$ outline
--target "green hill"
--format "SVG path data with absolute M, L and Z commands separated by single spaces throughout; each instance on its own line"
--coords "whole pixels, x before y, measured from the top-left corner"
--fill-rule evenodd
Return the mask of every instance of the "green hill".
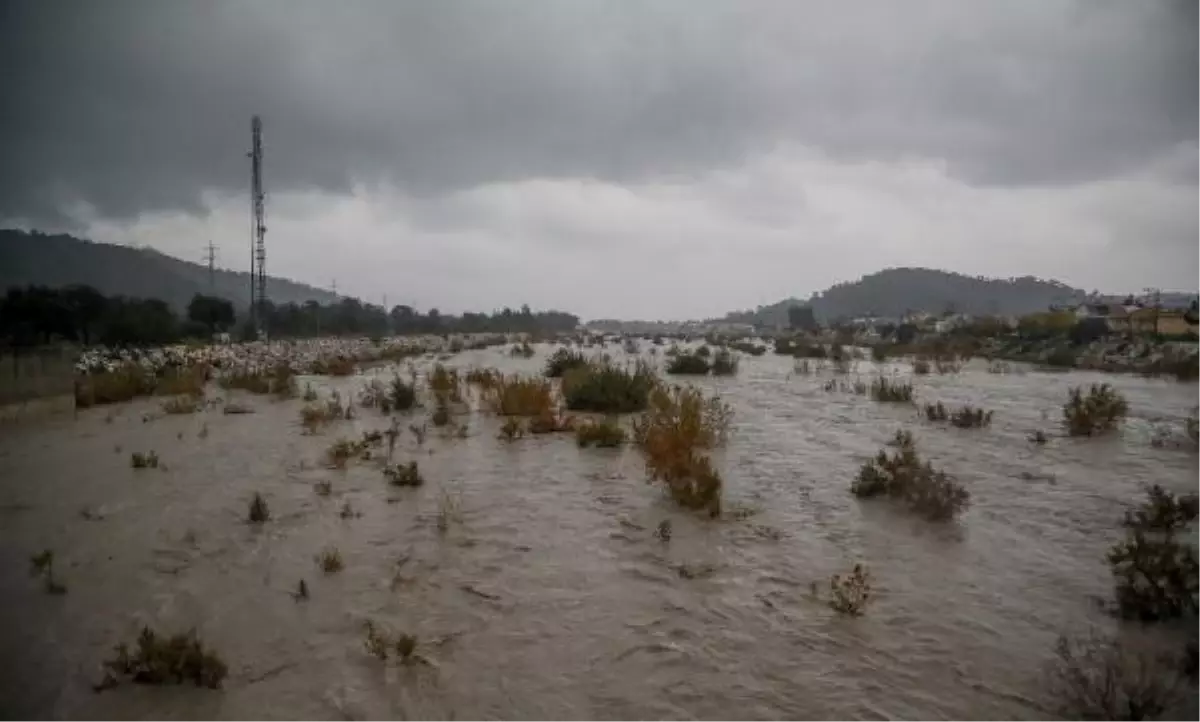
M 948 310 L 975 315 L 1019 315 L 1044 310 L 1052 304 L 1066 304 L 1084 300 L 1086 292 L 1052 280 L 1044 280 L 1029 276 L 1006 279 L 992 279 L 924 268 L 893 268 L 867 275 L 856 281 L 837 284 L 807 300 L 789 299 L 753 310 L 729 313 L 724 320 L 739 323 L 759 323 L 769 325 L 787 325 L 787 308 L 793 305 L 811 305 L 817 318 L 823 321 L 864 316 L 899 317 L 909 312 L 941 313 Z
M 65 235 L 54 235 L 6 229 L 0 231 L 0 288 L 33 284 L 57 287 L 73 284 L 86 284 L 106 295 L 159 298 L 182 310 L 195 293 L 209 293 L 209 274 L 206 266 L 181 260 L 150 249 L 98 243 Z M 268 297 L 277 304 L 315 300 L 323 304 L 336 301 L 334 294 L 308 285 L 270 276 L 267 283 Z M 217 270 L 215 274 L 215 294 L 231 300 L 238 309 L 249 306 L 250 278 L 247 272 Z

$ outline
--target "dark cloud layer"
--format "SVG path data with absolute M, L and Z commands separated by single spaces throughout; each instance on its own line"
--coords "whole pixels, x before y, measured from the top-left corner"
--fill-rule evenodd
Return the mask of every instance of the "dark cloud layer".
M 387 182 L 418 198 L 500 182 L 544 178 L 593 178 L 620 184 L 684 177 L 727 167 L 781 145 L 806 146 L 847 162 L 897 162 L 913 158 L 943 162 L 949 174 L 974 186 L 1037 187 L 1075 184 L 1153 168 L 1169 172 L 1175 182 L 1194 182 L 1197 129 L 1197 14 L 1194 2 L 1010 0 L 991 2 L 601 2 L 564 1 L 527 3 L 270 0 L 235 2 L 11 0 L 0 5 L 0 44 L 6 105 L 0 116 L 0 216 L 53 219 L 73 202 L 87 202 L 103 217 L 130 218 L 151 210 L 201 210 L 201 192 L 245 189 L 250 114 L 258 112 L 266 123 L 268 187 L 274 193 L 315 189 L 341 194 L 357 183 Z M 1183 147 L 1191 161 L 1173 161 Z

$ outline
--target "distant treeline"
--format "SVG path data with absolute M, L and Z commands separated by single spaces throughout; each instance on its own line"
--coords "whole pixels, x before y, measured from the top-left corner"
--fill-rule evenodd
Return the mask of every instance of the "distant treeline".
M 210 339 L 214 333 L 229 332 L 241 338 L 251 338 L 248 309 L 236 314 L 232 303 L 226 299 L 196 294 L 188 305 L 186 317 L 181 317 L 164 300 L 103 295 L 89 286 L 78 285 L 61 288 L 38 286 L 10 288 L 0 300 L 0 341 L 8 347 L 20 348 L 66 341 L 83 345 L 161 345 L 189 339 Z M 466 313 L 461 316 L 441 315 L 435 308 L 424 314 L 404 305 L 390 310 L 345 297 L 336 303 L 322 305 L 312 300 L 303 304 L 266 305 L 262 312 L 269 337 L 358 336 L 422 333 L 524 332 L 549 333 L 574 330 L 579 322 L 575 315 L 555 311 L 532 313 L 527 305 L 516 311 L 507 308 L 494 314 Z

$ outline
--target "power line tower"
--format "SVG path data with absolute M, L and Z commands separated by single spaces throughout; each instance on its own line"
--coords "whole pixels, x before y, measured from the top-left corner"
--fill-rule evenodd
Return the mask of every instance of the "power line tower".
M 263 190 L 262 171 L 263 159 L 262 136 L 262 123 L 260 117 L 256 115 L 252 117 L 252 149 L 248 154 L 252 162 L 252 186 L 251 190 L 252 210 L 251 300 L 251 322 L 254 329 L 260 337 L 265 333 L 266 308 L 265 239 L 266 228 L 264 220 L 264 208 L 265 194 Z
M 215 282 L 215 254 L 216 248 L 210 239 L 207 245 L 205 258 L 207 262 L 209 280 L 209 293 L 212 297 L 216 295 Z

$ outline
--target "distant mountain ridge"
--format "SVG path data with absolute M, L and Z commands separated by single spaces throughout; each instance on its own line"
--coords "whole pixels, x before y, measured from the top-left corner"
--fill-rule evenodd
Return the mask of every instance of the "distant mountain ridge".
M 58 287 L 74 284 L 86 284 L 106 295 L 120 295 L 161 299 L 178 309 L 184 309 L 195 293 L 209 294 L 210 290 L 208 266 L 177 259 L 151 249 L 92 242 L 63 234 L 54 235 L 10 229 L 0 230 L 0 289 L 31 284 Z M 326 304 L 337 300 L 335 294 L 309 285 L 281 278 L 268 277 L 267 295 L 275 304 L 313 300 Z M 248 273 L 219 269 L 214 273 L 214 294 L 228 299 L 239 309 L 247 307 L 250 301 L 250 277 Z
M 826 322 L 836 319 L 867 316 L 884 317 L 899 317 L 909 312 L 941 313 L 949 310 L 974 315 L 1020 315 L 1045 310 L 1052 304 L 1065 305 L 1081 302 L 1089 296 L 1087 292 L 1053 280 L 1044 280 L 1029 276 L 1005 279 L 995 279 L 924 268 L 892 268 L 864 276 L 856 281 L 836 284 L 806 300 L 792 298 L 753 310 L 729 313 L 723 320 L 736 323 L 756 323 L 768 325 L 787 325 L 787 308 L 793 305 L 811 305 L 817 318 Z

